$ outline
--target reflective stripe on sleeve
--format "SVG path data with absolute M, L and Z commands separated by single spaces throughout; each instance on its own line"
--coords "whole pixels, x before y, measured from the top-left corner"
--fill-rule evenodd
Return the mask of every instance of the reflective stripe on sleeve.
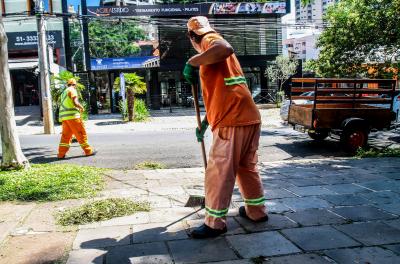
M 246 78 L 242 76 L 238 76 L 236 77 L 224 78 L 225 84 L 225 85 L 230 86 L 228 85 L 242 84 L 242 83 L 246 84 Z

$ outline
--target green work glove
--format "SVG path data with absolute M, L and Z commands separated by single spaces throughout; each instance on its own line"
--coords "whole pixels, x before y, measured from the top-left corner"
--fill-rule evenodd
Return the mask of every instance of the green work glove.
M 201 123 L 201 127 L 200 130 L 197 126 L 196 130 L 196 134 L 197 140 L 198 142 L 202 142 L 204 138 L 204 135 L 209 125 L 209 124 L 207 120 L 203 120 Z
M 196 82 L 197 77 L 196 73 L 196 69 L 195 67 L 191 65 L 187 62 L 184 68 L 183 73 L 184 76 L 186 80 L 190 85 L 194 85 Z

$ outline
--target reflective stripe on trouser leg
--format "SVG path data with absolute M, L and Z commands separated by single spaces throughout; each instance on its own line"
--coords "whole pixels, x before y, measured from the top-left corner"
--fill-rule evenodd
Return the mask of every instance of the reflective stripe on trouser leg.
M 73 134 L 68 122 L 64 121 L 62 123 L 62 133 L 59 145 L 58 152 L 58 156 L 59 158 L 63 158 L 66 154 L 68 151 L 70 147 L 70 142 Z
M 257 166 L 258 158 L 257 151 L 259 143 L 260 131 L 260 125 L 248 126 L 246 132 L 248 140 L 245 151 L 241 158 L 240 165 L 237 172 L 237 182 L 245 202 L 246 212 L 249 218 L 255 220 L 259 219 L 263 217 L 267 214 L 265 204 L 264 190 L 258 170 Z
M 67 120 L 70 122 L 72 131 L 84 152 L 85 152 L 85 155 L 89 155 L 93 153 L 93 150 L 88 143 L 88 138 L 84 125 L 83 121 L 79 118 L 80 119 Z

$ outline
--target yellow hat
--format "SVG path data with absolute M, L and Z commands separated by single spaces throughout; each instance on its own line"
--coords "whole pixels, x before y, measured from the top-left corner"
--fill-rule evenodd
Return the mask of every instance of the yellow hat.
M 72 78 L 68 80 L 67 83 L 68 87 L 70 85 L 76 85 L 77 83 L 77 81 L 73 78 Z
M 200 16 L 196 16 L 191 18 L 190 18 L 187 23 L 188 31 L 192 31 L 201 36 L 209 32 L 215 32 L 215 30 L 211 27 L 207 18 L 208 17 Z

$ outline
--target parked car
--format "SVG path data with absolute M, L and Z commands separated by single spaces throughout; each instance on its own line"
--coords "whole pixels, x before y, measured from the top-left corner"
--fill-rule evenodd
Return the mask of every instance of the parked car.
M 187 99 L 188 103 L 192 106 L 194 106 L 194 100 L 193 96 L 188 96 Z M 203 98 L 201 97 L 198 98 L 199 104 L 199 106 L 204 106 Z

